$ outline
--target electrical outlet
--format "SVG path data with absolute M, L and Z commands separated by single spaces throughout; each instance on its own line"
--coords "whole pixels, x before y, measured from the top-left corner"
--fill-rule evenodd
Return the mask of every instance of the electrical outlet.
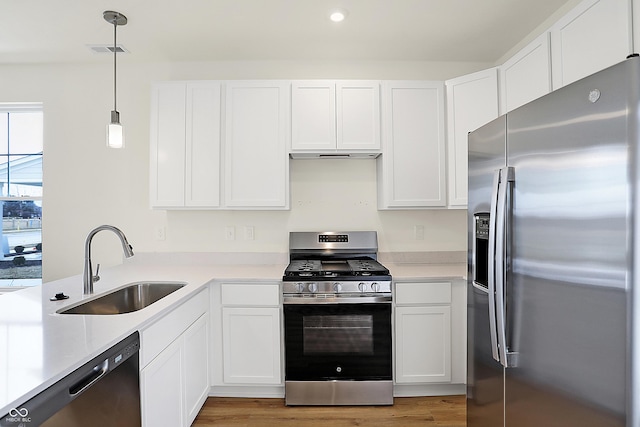
M 164 226 L 160 226 L 156 228 L 155 232 L 156 240 L 163 241 L 166 239 L 166 229 Z
M 244 229 L 244 239 L 247 240 L 254 240 L 255 236 L 254 226 L 245 226 Z
M 235 240 L 235 227 L 233 226 L 227 226 L 225 229 L 225 239 L 228 240 Z
M 415 225 L 414 228 L 414 239 L 417 240 L 424 240 L 424 226 L 420 225 Z

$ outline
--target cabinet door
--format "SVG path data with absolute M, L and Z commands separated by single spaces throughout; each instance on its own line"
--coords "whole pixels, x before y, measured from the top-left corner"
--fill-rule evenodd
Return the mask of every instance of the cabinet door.
M 221 105 L 220 82 L 187 83 L 186 100 L 186 179 L 185 206 L 194 207 L 220 207 L 220 137 Z
M 444 116 L 444 85 L 440 82 L 398 82 L 383 82 L 383 153 L 378 160 L 379 188 L 379 208 L 446 207 Z
M 287 149 L 289 104 L 288 83 L 282 82 L 231 82 L 226 85 L 226 135 L 224 147 L 225 155 L 225 198 L 227 207 L 244 208 L 289 208 L 288 185 L 289 174 Z
M 150 171 L 151 207 L 169 208 L 174 207 L 220 207 L 220 102 L 220 82 L 198 82 L 194 83 L 176 82 L 166 82 L 154 86 L 152 90 L 151 123 Z
M 551 29 L 552 45 L 553 88 L 557 89 L 581 78 L 624 60 L 626 56 L 632 52 L 631 42 L 632 38 L 631 23 L 631 0 L 585 0 L 556 23 Z
M 311 81 L 293 81 L 292 86 L 292 103 L 291 107 L 292 115 L 292 150 L 334 150 L 336 146 L 336 111 L 335 82 L 323 80 L 315 80 Z
M 451 378 L 451 310 L 449 305 L 444 306 L 404 307 L 396 307 L 396 375 L 395 379 L 397 384 L 410 383 L 432 383 L 449 382 Z
M 448 154 L 448 205 L 455 207 L 463 207 L 467 206 L 468 156 L 468 133 L 478 128 L 484 124 L 498 117 L 498 90 L 497 69 L 493 68 L 447 81 L 447 108 L 448 134 L 447 138 Z
M 501 97 L 503 114 L 550 92 L 552 87 L 551 76 L 550 47 L 550 34 L 545 32 L 500 67 Z
M 141 404 L 143 423 L 144 427 L 169 426 L 184 426 L 183 399 L 182 392 L 183 388 L 181 367 L 183 363 L 181 340 L 176 340 L 164 350 L 150 363 L 141 371 Z
M 461 279 L 457 279 L 452 282 L 451 323 L 451 382 L 454 384 L 464 384 L 467 379 L 466 371 L 467 365 L 467 285 L 466 280 Z
M 184 206 L 185 176 L 185 107 L 186 87 L 184 82 L 156 84 L 152 89 L 151 111 L 150 124 L 150 202 L 152 207 L 179 207 Z
M 191 425 L 205 401 L 208 395 L 209 389 L 209 351 L 209 336 L 208 321 L 209 317 L 206 314 L 201 317 L 185 331 L 183 336 L 184 354 L 184 362 L 183 371 L 185 392 L 184 397 L 186 425 Z
M 229 384 L 281 384 L 280 330 L 280 308 L 255 308 L 223 307 L 222 311 L 223 333 L 223 371 L 224 383 Z
M 341 150 L 380 150 L 380 83 L 376 81 L 337 81 L 336 86 L 336 92 L 337 148 Z

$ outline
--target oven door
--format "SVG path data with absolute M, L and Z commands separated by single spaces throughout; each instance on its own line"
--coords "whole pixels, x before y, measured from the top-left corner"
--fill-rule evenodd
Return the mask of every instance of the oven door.
M 287 381 L 352 380 L 392 380 L 392 368 L 391 302 L 386 303 L 296 304 L 284 304 L 285 334 L 285 376 Z

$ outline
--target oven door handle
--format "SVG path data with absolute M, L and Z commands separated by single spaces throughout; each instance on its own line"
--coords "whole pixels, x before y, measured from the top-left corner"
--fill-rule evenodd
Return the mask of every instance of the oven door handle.
M 392 303 L 392 296 L 371 296 L 344 297 L 326 296 L 328 297 L 319 296 L 308 297 L 298 296 L 285 296 L 282 303 L 286 305 L 291 304 L 312 304 L 316 305 L 331 304 L 348 304 L 371 303 Z

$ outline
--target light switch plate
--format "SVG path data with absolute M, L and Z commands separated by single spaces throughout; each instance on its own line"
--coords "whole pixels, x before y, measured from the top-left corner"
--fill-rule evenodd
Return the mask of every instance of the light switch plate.
M 155 232 L 156 240 L 163 241 L 166 239 L 166 229 L 164 226 L 160 226 L 156 228 Z
M 226 226 L 225 231 L 225 239 L 228 240 L 235 240 L 235 227 L 233 226 Z

